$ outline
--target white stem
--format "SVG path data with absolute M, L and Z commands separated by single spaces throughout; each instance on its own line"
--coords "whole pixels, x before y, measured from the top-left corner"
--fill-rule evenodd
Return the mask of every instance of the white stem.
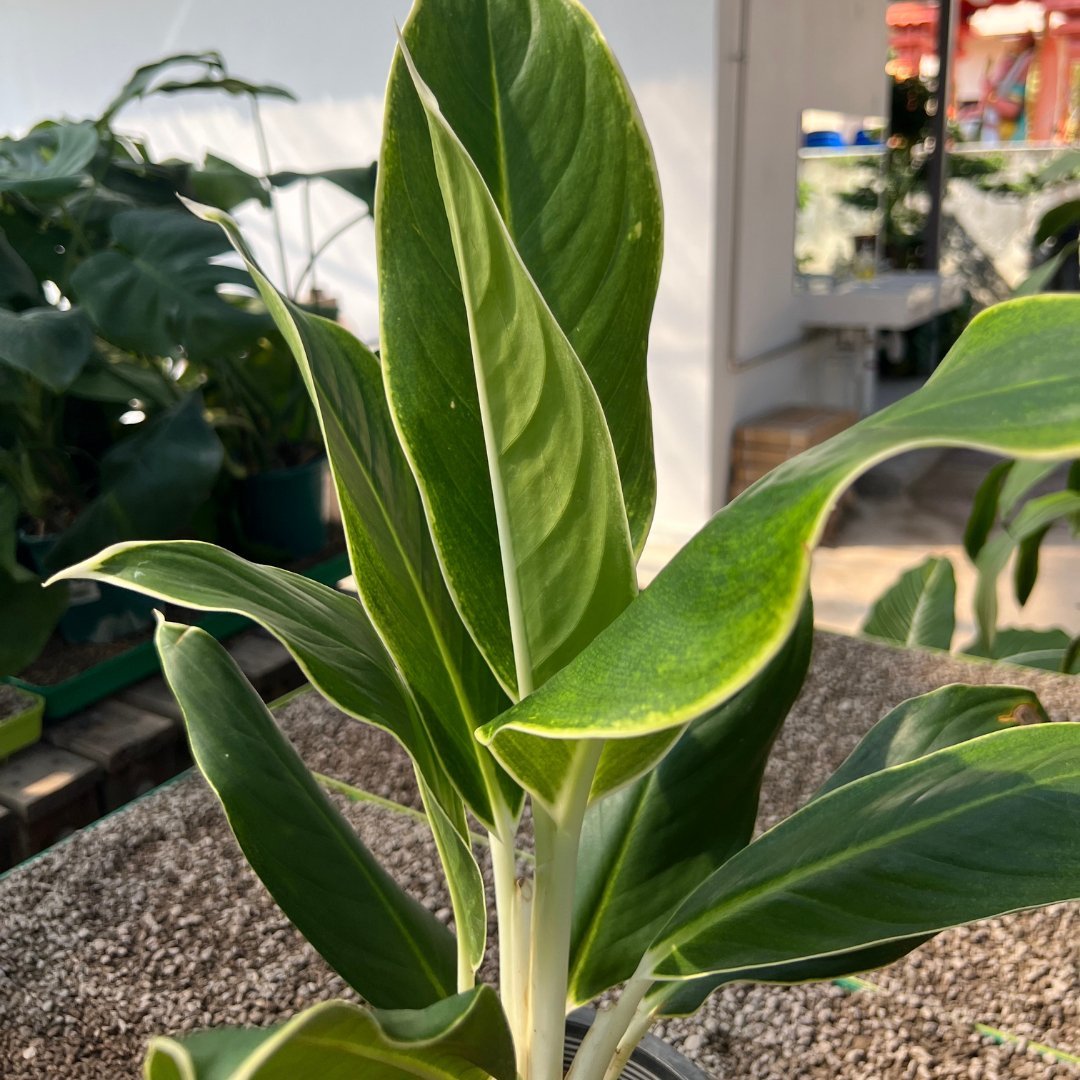
M 532 959 L 529 997 L 531 1041 L 528 1080 L 562 1080 L 571 924 L 581 829 L 592 781 L 603 744 L 598 740 L 579 745 L 563 799 L 553 813 L 533 800 L 533 814 L 536 857 L 535 888 L 531 940 Z
M 567 1080 L 600 1080 L 605 1077 L 609 1065 L 619 1050 L 645 996 L 652 984 L 652 980 L 646 976 L 636 974 L 624 988 L 616 1004 L 612 1007 L 600 1010 L 593 1024 L 584 1038 Z M 630 1052 L 637 1043 L 631 1044 Z
M 648 1032 L 655 1018 L 655 1009 L 643 1002 L 639 1007 L 620 1042 L 617 1050 L 604 1075 L 603 1080 L 618 1080 L 636 1047 Z
M 515 963 L 519 945 L 515 932 L 517 923 L 517 879 L 514 834 L 507 821 L 499 822 L 504 835 L 489 834 L 499 938 L 499 988 L 505 1014 L 516 1043 L 522 1042 L 514 982 Z

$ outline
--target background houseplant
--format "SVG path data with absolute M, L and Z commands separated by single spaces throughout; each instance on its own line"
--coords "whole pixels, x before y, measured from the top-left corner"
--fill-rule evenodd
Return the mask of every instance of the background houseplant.
M 402 1075 L 541 1080 L 561 1078 L 566 1008 L 625 982 L 619 1002 L 598 1019 L 573 1066 L 573 1080 L 613 1079 L 654 1016 L 692 1011 L 714 987 L 737 978 L 802 982 L 889 963 L 947 925 L 1080 894 L 1076 821 L 1080 806 L 1080 728 L 1042 725 L 1038 704 L 1024 691 L 954 687 L 905 704 L 880 723 L 816 799 L 777 828 L 749 844 L 767 751 L 805 675 L 811 626 L 807 592 L 809 554 L 837 497 L 858 473 L 892 453 L 941 441 L 1050 461 L 1074 455 L 1080 440 L 1080 401 L 1067 392 L 1080 305 L 1064 297 L 1020 301 L 980 316 L 925 389 L 770 474 L 718 515 L 639 596 L 634 571 L 653 511 L 654 479 L 644 353 L 662 246 L 659 195 L 649 148 L 625 84 L 596 28 L 578 4 L 420 0 L 403 31 L 420 75 L 398 54 L 391 73 L 377 203 L 383 331 L 379 359 L 339 327 L 288 303 L 252 265 L 253 277 L 300 366 L 320 416 L 362 602 L 198 542 L 120 544 L 62 575 L 117 583 L 194 608 L 239 610 L 280 637 L 321 692 L 350 715 L 392 731 L 410 754 L 452 895 L 456 937 L 404 894 L 351 832 L 221 648 L 201 631 L 163 623 L 157 633 L 164 669 L 184 712 L 195 753 L 253 867 L 308 940 L 374 1008 L 330 1001 L 271 1031 L 220 1031 L 153 1044 L 149 1076 L 342 1074 L 389 1063 Z M 499 928 L 500 994 L 474 980 L 486 948 L 487 901 L 465 812 L 489 832 Z M 534 825 L 535 863 L 523 874 L 514 850 L 526 798 Z
M 977 574 L 974 608 L 977 636 L 959 649 L 965 654 L 1073 674 L 1080 670 L 1080 636 L 1061 627 L 1047 630 L 998 627 L 998 580 L 1012 559 L 1011 588 L 1021 608 L 1030 597 L 1038 577 L 1040 549 L 1053 524 L 1064 519 L 1075 533 L 1080 527 L 1080 463 L 1072 461 L 1064 477 L 1064 490 L 1048 492 L 1039 488 L 1059 469 L 1058 463 L 1003 461 L 994 466 L 978 489 L 965 530 L 964 546 Z M 864 635 L 900 645 L 948 650 L 952 645 L 955 629 L 956 580 L 953 565 L 948 557 L 932 556 L 905 573 L 875 603 L 863 628 Z
M 186 529 L 277 559 L 309 554 L 322 547 L 321 445 L 314 411 L 290 353 L 257 299 L 246 271 L 215 261 L 230 248 L 219 229 L 199 220 L 176 200 L 182 194 L 227 210 L 254 201 L 273 211 L 275 188 L 325 178 L 371 204 L 374 178 L 373 166 L 316 174 L 280 173 L 255 176 L 212 154 L 199 164 L 176 160 L 155 161 L 145 143 L 116 129 L 124 107 L 149 94 L 208 91 L 242 96 L 250 100 L 260 147 L 266 147 L 257 101 L 266 96 L 292 99 L 287 90 L 235 78 L 217 53 L 173 55 L 136 70 L 98 118 L 85 121 L 45 121 L 21 139 L 0 139 L 0 500 L 0 544 L 9 558 L 0 576 L 0 673 L 16 672 L 37 654 L 65 606 L 67 589 L 43 593 L 33 575 L 51 573 L 118 539 L 169 536 Z M 316 495 L 300 531 L 302 551 L 282 542 L 265 512 L 244 514 L 249 478 L 299 466 L 308 470 L 299 480 Z M 119 591 L 76 590 L 60 626 L 70 640 L 104 640 L 149 624 L 150 607 Z M 310 283 L 319 252 L 314 244 L 296 287 Z

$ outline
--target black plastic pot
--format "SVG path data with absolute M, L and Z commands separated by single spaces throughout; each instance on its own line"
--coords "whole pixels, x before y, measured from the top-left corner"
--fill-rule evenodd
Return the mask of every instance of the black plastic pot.
M 240 512 L 245 538 L 251 545 L 272 550 L 291 560 L 307 558 L 321 551 L 326 543 L 325 457 L 321 456 L 303 464 L 254 474 L 240 481 Z
M 621 1074 L 621 1080 L 711 1080 L 708 1076 L 683 1056 L 654 1036 L 647 1035 L 635 1051 Z M 567 1019 L 564 1058 L 564 1069 L 569 1067 L 580 1044 L 595 1018 L 595 1010 L 588 1008 L 575 1010 Z

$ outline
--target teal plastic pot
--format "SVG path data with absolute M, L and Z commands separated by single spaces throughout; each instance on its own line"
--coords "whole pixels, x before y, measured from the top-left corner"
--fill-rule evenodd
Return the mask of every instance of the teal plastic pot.
M 64 640 L 70 643 L 108 643 L 147 629 L 153 625 L 153 612 L 159 601 L 118 587 L 91 581 L 69 581 L 68 585 L 69 601 L 67 610 L 60 620 L 58 628 Z M 20 543 L 32 568 L 40 575 L 47 576 L 44 560 L 57 539 L 57 535 L 32 536 L 20 532 Z
M 241 520 L 245 538 L 252 547 L 274 550 L 287 560 L 302 559 L 316 554 L 324 548 L 327 540 L 325 487 L 324 483 L 326 459 L 320 456 L 301 465 L 267 471 L 247 477 L 239 483 L 239 497 Z

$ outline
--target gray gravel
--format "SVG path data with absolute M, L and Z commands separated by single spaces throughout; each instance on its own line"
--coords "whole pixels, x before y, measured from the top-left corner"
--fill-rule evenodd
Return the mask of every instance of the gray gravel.
M 9 1077 L 115 1078 L 136 1075 L 148 1036 L 223 1023 L 267 1024 L 325 997 L 351 996 L 276 909 L 242 860 L 213 797 L 200 779 L 189 776 L 76 837 L 0 882 L 0 1076 Z M 739 987 L 720 992 L 693 1021 L 671 1021 L 659 1031 L 714 1077 L 1001 1078 L 1077 1076 L 1080 1069 L 1056 1063 L 1023 1044 L 998 1046 L 972 1031 L 977 1021 L 1080 1055 L 1080 905 L 1063 905 L 951 931 L 896 965 L 867 977 L 878 989 L 850 993 L 833 986 Z M 818 635 L 812 673 L 770 763 L 760 824 L 765 828 L 797 807 L 844 757 L 870 725 L 899 700 L 952 681 L 1018 683 L 1035 687 L 1054 719 L 1079 719 L 1076 682 L 1020 669 L 967 664 L 934 655 L 903 652 L 829 635 Z M 382 796 L 417 804 L 409 765 L 388 738 L 350 722 L 309 695 L 288 706 L 282 721 L 313 768 L 360 783 Z M 446 921 L 450 915 L 433 848 L 423 826 L 374 808 L 346 808 L 364 839 L 409 889 Z

